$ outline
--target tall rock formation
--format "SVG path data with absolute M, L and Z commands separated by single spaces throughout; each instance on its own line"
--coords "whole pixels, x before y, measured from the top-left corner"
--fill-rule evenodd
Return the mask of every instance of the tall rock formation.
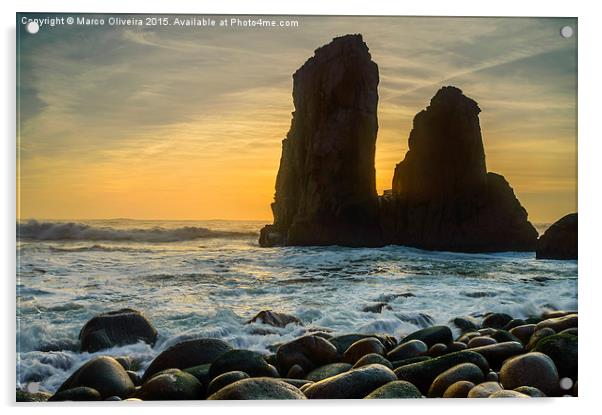
M 275 224 L 265 226 L 260 233 L 260 245 L 316 245 L 381 246 L 385 244 L 399 244 L 434 250 L 477 252 L 536 250 L 537 232 L 527 219 L 527 214 L 504 177 L 487 171 L 478 115 L 480 110 L 476 102 L 464 95 L 460 89 L 446 86 L 436 93 L 427 109 L 416 115 L 405 159 L 396 167 L 391 191 L 379 198 L 376 193 L 374 160 L 377 129 L 378 69 L 360 35 L 348 35 L 334 39 L 331 43 L 316 50 L 314 55 L 293 76 L 293 96 L 295 109 L 290 129 L 282 145 L 282 154 L 276 182 L 275 200 L 272 206 Z
M 537 238 L 537 232 L 527 219 L 527 214 L 504 177 L 487 171 L 478 115 L 481 111 L 476 102 L 464 95 L 460 89 L 449 86 L 440 89 L 432 99 L 429 107 L 416 115 L 409 139 L 409 149 L 403 161 L 396 166 L 392 186 L 392 195 L 381 198 L 381 225 L 385 240 L 390 243 L 412 246 L 426 249 L 474 252 L 503 251 L 525 251 L 534 250 Z
M 536 259 L 549 259 L 572 260 L 578 259 L 578 213 L 573 213 L 565 216 L 550 226 L 538 240 L 536 254 Z
M 275 201 L 272 205 L 274 224 L 263 228 L 260 235 L 261 246 L 286 245 L 321 245 L 374 246 L 382 244 L 378 220 L 378 198 L 375 185 L 374 155 L 377 130 L 378 70 L 360 34 L 335 38 L 331 43 L 316 50 L 314 55 L 293 75 L 293 97 L 295 109 L 290 129 L 282 144 L 282 154 L 276 183 Z

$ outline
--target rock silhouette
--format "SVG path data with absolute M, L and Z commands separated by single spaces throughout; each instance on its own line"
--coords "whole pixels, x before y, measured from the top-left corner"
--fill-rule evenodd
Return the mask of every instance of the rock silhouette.
M 376 193 L 374 160 L 377 125 L 377 101 L 378 69 L 360 35 L 348 35 L 334 39 L 330 44 L 316 50 L 314 55 L 294 75 L 293 95 L 295 107 L 291 128 L 283 144 L 282 155 L 276 182 L 275 200 L 272 206 L 275 224 L 266 226 L 261 230 L 259 242 L 261 246 L 290 245 L 313 245 L 380 246 L 387 244 L 398 244 L 426 249 L 469 252 L 528 251 L 536 250 L 537 232 L 527 219 L 527 214 L 504 177 L 486 170 L 485 155 L 478 116 L 480 109 L 475 101 L 465 96 L 460 89 L 450 86 L 439 89 L 427 108 L 416 115 L 409 139 L 409 149 L 403 161 L 396 166 L 391 190 L 379 197 Z
M 563 259 L 561 260 L 577 259 L 578 255 L 578 213 L 573 213 L 565 216 L 550 226 L 538 240 L 536 254 L 536 259 Z
M 487 173 L 483 145 L 478 116 L 480 109 L 475 101 L 467 97 L 456 87 L 448 86 L 440 89 L 432 99 L 429 106 L 415 116 L 413 127 L 409 137 L 409 149 L 403 161 L 396 166 L 390 196 L 381 198 L 381 225 L 386 242 L 434 250 L 444 250 L 468 252 L 513 251 L 534 251 L 538 233 L 527 219 L 527 212 L 521 205 L 510 186 L 503 176 L 493 173 Z
M 314 55 L 293 75 L 293 97 L 295 109 L 290 129 L 282 144 L 282 156 L 276 182 L 275 200 L 272 206 L 274 225 L 263 228 L 259 242 L 264 246 L 277 245 L 323 245 L 372 246 L 382 244 L 378 223 L 378 201 L 375 183 L 374 153 L 377 130 L 378 69 L 360 35 L 347 35 L 333 39 L 331 43 L 316 50 Z

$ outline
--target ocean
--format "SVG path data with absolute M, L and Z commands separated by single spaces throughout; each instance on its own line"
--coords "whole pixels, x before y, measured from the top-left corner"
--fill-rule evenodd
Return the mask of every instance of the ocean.
M 139 363 L 139 373 L 143 372 L 153 358 L 164 349 L 183 340 L 201 337 L 226 339 L 232 346 L 268 353 L 269 346 L 295 338 L 310 330 L 323 329 L 335 334 L 381 332 L 400 337 L 418 329 L 435 324 L 447 324 L 453 317 L 466 316 L 480 317 L 487 312 L 505 312 L 516 318 L 532 316 L 547 310 L 577 310 L 577 261 L 536 260 L 533 252 L 523 253 L 467 254 L 428 251 L 398 246 L 378 248 L 312 247 L 260 248 L 257 243 L 258 233 L 265 221 L 149 221 L 118 219 L 87 221 L 25 221 L 17 223 L 17 387 L 33 386 L 53 393 L 72 372 L 94 355 L 133 356 Z M 110 349 L 93 354 L 78 352 L 78 333 L 85 323 L 96 314 L 122 308 L 132 308 L 144 312 L 160 335 L 154 347 L 142 343 Z M 258 312 L 265 309 L 292 314 L 301 319 L 305 324 L 277 328 L 245 323 Z M 380 314 L 363 310 L 378 303 L 387 303 Z

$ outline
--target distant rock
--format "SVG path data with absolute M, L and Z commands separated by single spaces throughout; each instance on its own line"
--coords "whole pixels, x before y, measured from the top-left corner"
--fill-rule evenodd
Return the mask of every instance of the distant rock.
M 472 252 L 505 251 L 531 251 L 535 249 L 537 232 L 527 219 L 527 214 L 504 177 L 486 170 L 485 156 L 478 115 L 481 111 L 476 102 L 464 95 L 459 88 L 448 86 L 440 89 L 431 100 L 430 106 L 416 115 L 409 139 L 409 149 L 403 161 L 396 166 L 393 181 L 392 196 L 381 198 L 381 226 L 386 242 L 433 250 L 442 250 Z
M 245 324 L 257 322 L 276 327 L 282 328 L 289 324 L 293 324 L 304 325 L 297 317 L 290 315 L 282 313 L 274 312 L 270 310 L 262 310 Z
M 136 343 L 139 341 L 143 341 L 153 346 L 157 337 L 157 332 L 149 321 L 138 311 L 126 308 L 120 310 L 103 313 L 97 315 L 88 321 L 81 330 L 79 336 L 82 351 L 94 352 L 116 346 Z
M 382 245 L 378 224 L 378 201 L 376 189 L 374 159 L 377 130 L 378 70 L 360 34 L 335 38 L 332 42 L 316 50 L 314 55 L 293 75 L 293 97 L 295 109 L 290 130 L 282 144 L 282 154 L 276 182 L 275 200 L 272 206 L 275 224 L 262 229 L 259 242 L 263 246 L 286 245 L 326 245 L 371 246 Z
M 578 213 L 573 213 L 563 217 L 548 228 L 540 238 L 537 243 L 536 259 L 543 259 L 576 260 L 578 256 Z

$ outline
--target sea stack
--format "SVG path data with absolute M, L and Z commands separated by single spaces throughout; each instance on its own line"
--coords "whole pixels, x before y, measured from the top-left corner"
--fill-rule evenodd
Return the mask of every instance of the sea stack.
M 276 182 L 275 200 L 272 206 L 274 224 L 262 228 L 259 243 L 263 246 L 286 245 L 320 245 L 375 246 L 382 245 L 378 217 L 378 197 L 376 192 L 374 159 L 377 130 L 378 70 L 360 34 L 337 37 L 330 43 L 316 50 L 314 55 L 293 75 L 293 97 L 295 109 L 290 129 L 282 144 L 282 154 Z
M 386 242 L 427 249 L 472 252 L 515 251 L 534 251 L 538 233 L 527 219 L 527 212 L 521 205 L 510 186 L 503 176 L 487 172 L 479 119 L 480 108 L 475 101 L 465 96 L 459 88 L 448 86 L 440 89 L 431 100 L 430 105 L 415 116 L 409 139 L 409 149 L 403 161 L 396 166 L 391 193 L 381 198 L 381 226 Z

